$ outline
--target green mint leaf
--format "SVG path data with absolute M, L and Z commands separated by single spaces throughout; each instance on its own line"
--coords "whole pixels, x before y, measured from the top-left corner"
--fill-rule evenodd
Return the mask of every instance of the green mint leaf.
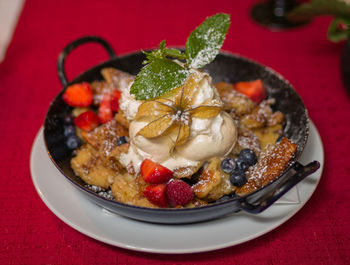
M 183 54 L 180 50 L 176 49 L 165 49 L 165 54 L 166 56 L 182 60 L 187 59 L 187 58 L 186 54 Z
M 156 98 L 176 87 L 183 85 L 186 79 L 189 75 L 189 71 L 178 64 L 170 60 L 166 59 L 153 58 L 151 63 L 142 68 L 138 75 L 136 77 L 130 89 L 130 93 L 135 95 L 137 100 L 144 100 L 149 99 Z
M 346 20 L 337 18 L 335 20 L 334 18 L 329 26 L 327 34 L 328 35 L 328 39 L 333 42 L 339 42 L 343 40 L 347 39 L 350 34 L 350 20 Z
M 339 18 L 350 19 L 350 4 L 348 4 L 344 1 L 336 0 L 311 0 L 310 2 L 301 4 L 295 8 L 287 14 L 287 18 L 294 21 L 304 21 L 311 18 L 318 16 L 325 15 L 330 15 Z
M 176 49 L 169 49 L 165 47 L 166 45 L 166 43 L 164 39 L 159 45 L 159 49 L 154 50 L 150 52 L 147 52 L 143 51 L 143 52 L 146 56 L 146 61 L 143 63 L 146 64 L 151 62 L 155 59 L 165 59 L 168 57 L 183 60 L 187 58 L 185 54 L 183 54 L 180 50 Z
M 166 45 L 166 41 L 164 40 L 162 41 L 161 41 L 159 45 L 159 49 L 163 52 L 163 50 L 164 50 Z
M 224 42 L 228 29 L 230 25 L 230 15 L 226 14 L 217 14 L 207 18 L 204 22 L 193 31 L 191 33 L 187 40 L 186 45 L 186 52 L 188 59 L 189 67 L 194 68 L 200 68 L 204 66 L 214 60 Z

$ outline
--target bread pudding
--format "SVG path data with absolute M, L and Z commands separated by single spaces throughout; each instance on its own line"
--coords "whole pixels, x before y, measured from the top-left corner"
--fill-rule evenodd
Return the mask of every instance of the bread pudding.
M 251 81 L 234 84 L 219 82 L 214 87 L 208 74 L 201 72 L 195 74 L 207 79 L 208 85 L 213 91 L 214 104 L 220 104 L 220 112 L 214 121 L 195 121 L 198 125 L 189 132 L 189 140 L 179 146 L 173 146 L 177 136 L 175 127 L 167 134 L 152 138 L 147 138 L 137 133 L 153 120 L 148 117 L 135 120 L 142 104 L 155 105 L 150 101 L 139 102 L 130 95 L 129 90 L 134 77 L 117 69 L 107 68 L 101 71 L 104 80 L 83 84 L 91 87 L 94 103 L 89 107 L 75 107 L 72 112 L 76 133 L 71 137 L 78 138 L 81 145 L 75 151 L 75 155 L 71 160 L 71 166 L 74 171 L 87 185 L 100 187 L 105 190 L 111 190 L 115 200 L 123 203 L 146 207 L 196 207 L 227 198 L 233 195 L 246 195 L 264 186 L 279 176 L 285 169 L 296 151 L 297 145 L 282 136 L 283 132 L 284 115 L 280 112 L 271 110 L 275 99 L 263 99 L 259 102 L 255 102 L 234 88 L 238 85 L 251 85 Z M 168 203 L 167 184 L 175 180 L 181 180 L 188 189 L 178 188 L 178 193 L 184 192 L 185 203 L 172 205 Z M 103 120 L 105 97 L 103 93 L 111 95 L 107 105 L 111 114 L 109 120 Z M 91 129 L 87 124 L 94 124 L 88 119 L 80 119 L 87 113 L 93 111 L 96 122 Z M 151 198 L 164 193 L 165 189 L 165 204 Z M 212 131 L 201 128 L 200 122 L 212 124 Z M 161 98 L 165 103 L 175 95 L 167 95 Z M 164 171 L 169 172 L 167 177 L 159 181 Z M 153 110 L 150 106 L 147 110 L 147 116 Z M 153 173 L 155 180 L 149 180 Z M 152 195 L 146 195 L 149 189 Z M 201 140 L 195 140 L 199 135 Z M 252 156 L 256 161 L 251 162 Z M 146 160 L 151 162 L 146 165 Z M 114 109 L 109 108 L 114 105 Z
M 102 80 L 72 84 L 66 88 L 63 94 L 63 101 L 73 108 L 71 114 L 66 117 L 65 133 L 68 147 L 74 150 L 74 156 L 70 162 L 73 172 L 82 179 L 88 187 L 101 189 L 113 194 L 113 199 L 121 203 L 144 207 L 159 208 L 183 208 L 198 207 L 227 199 L 233 196 L 243 196 L 258 190 L 274 180 L 287 168 L 297 149 L 297 145 L 282 135 L 285 118 L 282 112 L 272 110 L 276 100 L 267 97 L 265 85 L 261 79 L 240 81 L 235 83 L 223 82 L 213 83 L 211 76 L 200 68 L 214 59 L 223 42 L 229 26 L 229 16 L 225 14 L 218 14 L 209 18 L 189 35 L 185 53 L 179 50 L 166 48 L 165 41 L 160 43 L 159 49 L 144 53 L 146 57 L 145 66 L 137 76 L 112 68 L 101 69 Z

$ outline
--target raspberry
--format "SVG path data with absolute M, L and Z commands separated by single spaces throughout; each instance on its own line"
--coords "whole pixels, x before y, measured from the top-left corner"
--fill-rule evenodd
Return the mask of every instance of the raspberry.
M 181 180 L 171 180 L 167 185 L 166 190 L 166 194 L 169 205 L 174 207 L 175 206 L 182 206 L 188 203 L 192 200 L 193 196 L 193 193 L 190 186 L 185 182 Z

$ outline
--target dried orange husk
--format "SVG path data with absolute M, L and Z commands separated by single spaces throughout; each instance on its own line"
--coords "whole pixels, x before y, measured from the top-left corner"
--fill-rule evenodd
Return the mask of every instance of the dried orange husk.
M 164 134 L 171 128 L 174 123 L 173 115 L 167 114 L 164 115 L 154 120 L 149 123 L 138 132 L 137 135 L 141 135 L 147 138 L 153 138 L 161 136 Z
M 190 106 L 195 98 L 195 97 L 198 92 L 200 87 L 199 84 L 200 79 L 198 75 L 199 74 L 191 74 L 186 80 L 182 88 L 181 87 L 181 92 L 176 94 L 175 99 L 175 105 L 179 107 L 180 108 L 184 109 Z
M 216 116 L 222 111 L 222 107 L 218 106 L 199 106 L 189 110 L 189 112 L 192 118 L 197 118 L 204 119 L 211 118 Z
M 190 118 L 187 123 L 182 122 L 179 124 L 179 128 L 176 140 L 174 146 L 177 146 L 183 144 L 188 140 L 190 134 L 190 130 L 191 120 Z
M 173 102 L 167 99 L 163 99 L 162 98 L 152 101 L 147 101 L 143 103 L 139 106 L 137 114 L 136 113 L 135 119 L 140 119 L 145 117 L 153 119 L 156 119 L 165 115 L 169 113 L 173 113 L 174 111 Z

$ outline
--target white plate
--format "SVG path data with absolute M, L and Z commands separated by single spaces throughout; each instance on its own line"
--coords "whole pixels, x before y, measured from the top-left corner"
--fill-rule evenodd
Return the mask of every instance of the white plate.
M 190 253 L 208 251 L 236 245 L 258 237 L 272 230 L 285 222 L 303 207 L 316 188 L 321 177 L 324 158 L 324 153 L 321 139 L 315 126 L 311 122 L 309 139 L 302 156 L 300 162 L 304 164 L 317 159 L 321 164 L 321 168 L 298 184 L 299 203 L 289 204 L 275 204 L 259 215 L 251 215 L 243 212 L 234 214 L 217 220 L 195 224 L 177 225 L 164 225 L 147 223 L 133 220 L 111 213 L 90 201 L 65 178 L 52 163 L 47 153 L 43 138 L 43 128 L 40 129 L 32 147 L 30 162 L 33 183 L 40 197 L 51 211 L 65 223 L 84 234 L 102 242 L 123 248 L 145 252 L 162 253 Z

